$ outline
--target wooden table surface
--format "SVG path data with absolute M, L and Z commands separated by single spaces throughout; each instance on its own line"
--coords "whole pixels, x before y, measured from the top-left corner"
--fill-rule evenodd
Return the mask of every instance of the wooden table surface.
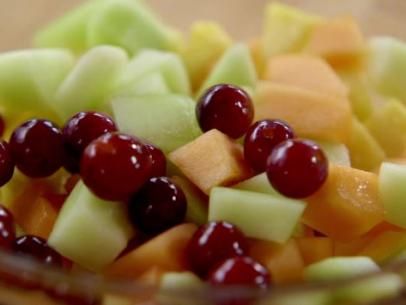
M 235 38 L 243 39 L 260 34 L 264 5 L 271 0 L 153 0 L 146 0 L 156 9 L 165 21 L 184 30 L 196 19 L 210 19 L 220 21 Z M 345 14 L 351 13 L 358 17 L 367 33 L 395 35 L 406 39 L 406 22 L 404 18 L 406 14 L 406 1 L 402 0 L 280 0 L 283 2 L 297 5 L 308 9 L 314 12 L 328 15 Z M 29 46 L 31 37 L 33 32 L 54 18 L 83 1 L 84 0 L 0 0 L 0 50 L 12 49 Z

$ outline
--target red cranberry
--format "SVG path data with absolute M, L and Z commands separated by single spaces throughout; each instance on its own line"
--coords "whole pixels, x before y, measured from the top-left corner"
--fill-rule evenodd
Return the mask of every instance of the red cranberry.
M 84 182 L 96 195 L 105 200 L 118 201 L 126 201 L 142 187 L 147 180 L 150 174 L 150 162 L 149 155 L 142 142 L 136 138 L 131 136 L 119 133 L 108 133 L 91 142 L 84 151 L 81 162 L 81 176 Z
M 8 143 L 6 141 L 0 140 L 0 187 L 4 185 L 10 181 L 14 173 L 14 168 L 15 166 L 10 147 Z
M 222 132 L 233 138 L 238 138 L 244 135 L 247 131 L 253 120 L 254 114 L 254 109 L 253 104 L 248 94 L 242 89 L 232 85 L 222 84 L 209 88 L 199 101 L 196 109 L 196 113 L 198 121 L 202 130 L 206 132 L 212 129 L 217 129 Z
M 270 182 L 275 189 L 283 195 L 293 198 L 304 198 L 309 196 L 316 192 L 323 184 L 326 180 L 328 175 L 328 161 L 322 150 L 314 142 L 305 140 L 296 140 L 288 140 L 278 145 L 272 152 L 267 163 L 267 175 Z
M 151 165 L 150 173 L 150 177 L 161 177 L 166 175 L 166 158 L 163 152 L 158 148 L 150 144 L 146 143 L 144 147 L 147 151 L 148 152 Z
M 64 150 L 62 136 L 61 132 L 55 124 L 49 121 L 35 119 L 26 122 L 13 131 L 10 141 L 10 148 L 17 167 L 21 172 L 30 177 L 37 178 L 50 176 L 58 170 L 62 165 L 64 158 Z
M 65 147 L 67 154 L 67 161 L 64 166 L 72 173 L 79 173 L 80 169 L 80 158 L 85 148 L 95 139 L 104 134 L 117 131 L 117 128 L 113 120 L 108 116 L 104 114 L 96 112 L 79 112 L 68 120 L 62 131 Z
M 265 172 L 267 160 L 275 146 L 286 140 L 294 138 L 294 133 L 291 127 L 285 122 L 278 120 L 263 120 L 257 122 L 250 127 L 245 138 L 244 149 L 245 158 L 247 161 L 256 172 Z
M 16 236 L 14 220 L 14 218 L 10 211 L 4 207 L 5 206 L 0 205 L 0 249 L 5 250 L 10 250 L 12 246 Z
M 245 256 L 248 252 L 248 243 L 243 233 L 235 226 L 229 223 L 223 222 L 211 222 L 200 227 L 195 233 L 189 242 L 186 251 L 188 261 L 192 270 L 204 278 L 212 267 L 226 259 L 237 256 Z

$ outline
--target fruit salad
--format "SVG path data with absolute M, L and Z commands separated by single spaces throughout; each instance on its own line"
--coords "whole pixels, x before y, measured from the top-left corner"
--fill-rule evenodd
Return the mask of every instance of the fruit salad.
M 266 304 L 289 305 L 359 304 L 398 296 L 404 286 L 403 278 L 395 272 L 379 272 L 392 262 L 402 260 L 406 253 L 406 43 L 391 37 L 365 37 L 354 17 L 342 16 L 327 19 L 276 2 L 265 7 L 265 22 L 262 34 L 248 42 L 235 42 L 220 25 L 209 21 L 195 22 L 187 35 L 164 25 L 142 0 L 100 0 L 88 2 L 38 32 L 34 38 L 34 48 L 0 54 L 0 131 L 3 137 L 0 143 L 0 250 L 10 255 L 23 256 L 68 275 L 90 273 L 108 280 L 143 284 L 158 289 L 149 302 L 162 305 L 195 304 L 250 305 L 261 301 L 261 296 L 288 285 L 323 285 L 371 273 L 377 274 L 338 288 L 277 296 Z M 17 274 L 5 277 L 0 273 L 3 284 L 41 291 L 56 300 L 70 304 L 144 304 L 144 299 L 125 300 L 111 294 L 87 296 L 57 287 L 44 286 Z M 210 290 L 219 292 L 235 286 L 253 290 L 256 296 L 239 296 L 237 292 L 208 300 L 196 297 L 182 303 L 178 298 L 182 293 L 163 295 L 160 291 Z

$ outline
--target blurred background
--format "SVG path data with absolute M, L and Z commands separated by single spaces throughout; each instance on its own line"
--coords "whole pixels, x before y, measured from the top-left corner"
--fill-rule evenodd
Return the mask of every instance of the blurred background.
M 156 9 L 163 19 L 171 24 L 184 30 L 196 19 L 205 19 L 216 20 L 222 23 L 231 34 L 237 39 L 246 39 L 260 34 L 262 23 L 263 9 L 268 0 L 144 0 Z M 406 39 L 405 21 L 406 13 L 406 0 L 282 0 L 278 2 L 290 3 L 317 13 L 321 13 L 325 15 L 352 14 L 357 17 L 368 34 L 389 34 Z M 32 33 L 46 24 L 51 20 L 61 15 L 65 11 L 84 1 L 82 0 L 0 0 L 0 50 L 7 50 L 29 46 Z

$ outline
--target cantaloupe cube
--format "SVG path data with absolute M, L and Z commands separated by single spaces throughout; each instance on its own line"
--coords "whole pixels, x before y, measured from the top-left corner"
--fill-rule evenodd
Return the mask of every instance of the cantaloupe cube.
M 341 241 L 349 241 L 358 237 L 366 233 L 378 224 L 384 220 L 384 209 L 379 197 L 378 182 L 378 176 L 372 173 L 338 165 L 331 165 L 328 178 L 326 182 L 318 192 L 307 200 L 308 204 L 303 217 L 304 223 L 332 238 Z
M 306 52 L 324 57 L 332 64 L 339 67 L 345 67 L 357 65 L 359 64 L 365 52 L 366 46 L 362 32 L 355 19 L 351 17 L 343 17 L 335 19 L 316 25 L 305 48 Z
M 262 264 L 269 269 L 273 282 L 277 284 L 285 284 L 299 282 L 302 280 L 303 271 L 305 267 L 305 265 L 298 246 L 295 240 L 291 240 L 283 245 L 264 241 L 253 241 L 250 248 L 250 255 Z
M 259 78 L 259 79 L 263 79 L 264 74 L 266 70 L 266 61 L 267 61 L 265 53 L 264 54 L 263 41 L 259 38 L 255 38 L 249 42 L 250 53 L 256 68 L 257 74 Z
M 216 186 L 224 186 L 239 182 L 246 179 L 251 175 L 251 171 L 244 160 L 243 154 L 241 146 L 235 143 L 228 137 L 219 131 L 214 129 L 199 137 L 195 140 L 169 154 L 169 160 L 177 166 L 187 178 L 200 188 L 204 193 L 209 194 L 211 189 Z
M 304 237 L 296 239 L 297 243 L 305 264 L 308 265 L 322 260 L 333 256 L 333 240 L 327 237 Z
M 321 58 L 304 54 L 293 54 L 289 55 L 283 55 L 272 57 L 269 62 L 265 74 L 265 79 L 275 83 L 289 85 L 325 94 L 342 97 L 346 97 L 349 91 L 347 87 L 330 66 Z
M 193 224 L 182 224 L 167 231 L 161 234 L 120 258 L 106 269 L 107 274 L 114 277 L 122 277 L 135 279 L 151 268 L 156 267 L 168 271 L 182 271 L 186 270 L 186 264 L 184 256 L 186 246 L 192 236 L 198 227 Z
M 351 132 L 352 117 L 350 103 L 346 98 L 338 98 L 333 96 L 321 94 L 308 90 L 286 85 L 282 85 L 269 82 L 262 82 L 257 90 L 256 99 L 256 120 L 275 118 L 282 119 L 290 123 L 298 135 L 303 137 L 347 143 Z

